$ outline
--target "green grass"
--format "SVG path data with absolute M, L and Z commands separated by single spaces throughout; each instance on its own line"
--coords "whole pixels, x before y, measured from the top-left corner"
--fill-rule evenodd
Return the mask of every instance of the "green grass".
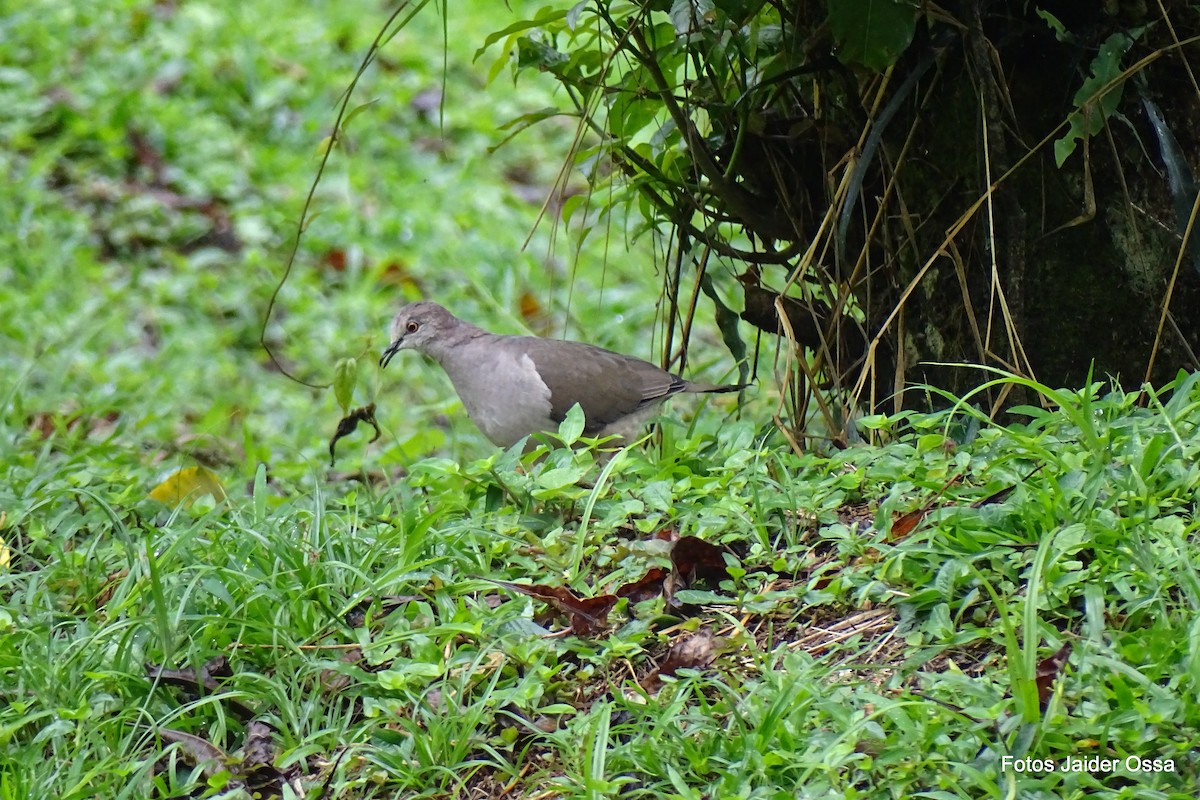
M 442 20 L 428 7 L 367 76 L 357 99 L 378 101 L 353 120 L 347 150 L 336 153 L 269 335 L 290 369 L 327 382 L 339 358 L 360 359 L 356 403 L 377 402 L 385 436 L 369 447 L 362 432 L 340 442 L 337 468 L 328 469 L 327 445 L 340 414 L 331 392 L 310 391 L 279 376 L 257 345 L 262 311 L 279 275 L 336 101 L 383 16 L 371 3 L 209 5 L 99 2 L 29 4 L 0 17 L 0 131 L 5 182 L 0 188 L 0 398 L 0 799 L 216 796 L 256 776 L 283 792 L 311 797 L 1014 798 L 1189 798 L 1200 776 L 1200 547 L 1196 544 L 1200 379 L 1185 375 L 1144 401 L 1096 385 L 1077 392 L 1031 387 L 1050 403 L 1005 428 L 974 417 L 968 399 L 953 413 L 864 419 L 888 444 L 796 457 L 770 429 L 771 385 L 757 387 L 740 420 L 724 404 L 671 410 L 659 445 L 628 452 L 604 475 L 588 451 L 555 450 L 537 463 L 495 450 L 471 427 L 441 374 L 415 356 L 373 369 L 395 305 L 426 293 L 497 329 L 520 330 L 522 294 L 540 297 L 556 329 L 650 357 L 646 241 L 626 250 L 623 230 L 591 238 L 576 260 L 569 237 L 542 226 L 521 250 L 538 208 L 519 196 L 512 175 L 548 186 L 572 129 L 538 127 L 491 155 L 502 121 L 553 102 L 547 86 L 483 80 L 494 53 L 470 63 L 485 34 L 512 21 L 495 3 L 450 8 L 444 122 L 411 106 L 414 95 L 442 87 Z M 666 531 L 707 539 L 730 554 L 730 581 L 634 604 L 618 603 L 601 635 L 564 635 L 564 619 L 494 581 L 540 582 L 598 596 L 670 562 Z M 1174 773 L 1002 771 L 1003 758 L 1132 757 L 1174 760 Z M 175 508 L 148 496 L 167 474 L 199 463 L 212 468 L 228 496 Z M 670 648 L 706 627 L 716 634 L 710 663 L 643 685 Z M 206 693 L 146 666 L 199 671 L 219 656 L 230 664 Z M 910 535 L 891 535 L 892 520 L 943 494 Z M 247 718 L 270 724 L 265 767 L 252 769 L 260 755 Z M 1064 668 L 1039 681 L 1038 668 L 1066 642 L 1073 646 Z M 205 763 L 205 742 L 230 758 Z M 212 238 L 228 217 L 235 240 Z M 727 362 L 712 344 L 701 363 Z M 1003 502 L 972 505 L 1012 486 Z

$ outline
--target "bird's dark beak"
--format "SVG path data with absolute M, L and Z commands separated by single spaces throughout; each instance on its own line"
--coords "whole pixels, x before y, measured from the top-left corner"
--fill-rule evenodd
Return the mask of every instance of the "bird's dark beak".
M 390 344 L 388 348 L 384 351 L 380 359 L 379 364 L 381 369 L 386 368 L 394 356 L 401 348 L 403 338 L 400 338 Z

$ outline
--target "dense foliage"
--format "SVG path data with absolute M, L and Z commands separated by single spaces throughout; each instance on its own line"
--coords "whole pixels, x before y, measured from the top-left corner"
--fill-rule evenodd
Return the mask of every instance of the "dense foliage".
M 977 371 L 1039 399 L 1000 427 L 978 409 L 979 394 L 936 416 L 905 412 L 861 418 L 859 431 L 889 444 L 799 454 L 772 422 L 779 394 L 763 379 L 746 409 L 674 407 L 654 443 L 599 466 L 590 450 L 551 449 L 540 461 L 492 449 L 466 421 L 442 375 L 416 358 L 373 370 L 395 304 L 427 294 L 496 329 L 584 330 L 593 341 L 649 357 L 653 317 L 640 242 L 625 251 L 624 221 L 565 256 L 545 229 L 520 249 L 573 138 L 571 125 L 539 124 L 498 149 L 503 121 L 555 102 L 547 75 L 512 86 L 466 66 L 491 31 L 538 12 L 481 1 L 447 21 L 422 13 L 391 39 L 357 88 L 367 105 L 343 130 L 268 336 L 289 369 L 325 381 L 342 358 L 358 358 L 348 403 L 376 403 L 383 438 L 347 437 L 327 467 L 339 399 L 284 380 L 259 348 L 263 307 L 281 271 L 341 93 L 370 43 L 377 2 L 164 3 L 151 0 L 35 0 L 0 16 L 0 166 L 0 549 L 0 799 L 195 797 L 666 797 L 1190 798 L 1200 776 L 1200 590 L 1195 512 L 1200 475 L 1200 379 L 1184 373 L 1143 396 L 1090 380 L 1072 392 Z M 695 331 L 693 363 L 720 369 L 719 341 Z M 1058 769 L 1094 755 L 1120 766 Z M 680 541 L 708 556 L 683 560 Z M 603 615 L 584 603 L 611 596 Z M 581 199 L 570 214 L 597 214 Z
M 566 91 L 564 106 L 587 133 L 573 159 L 587 172 L 600 203 L 623 215 L 630 204 L 672 243 L 664 282 L 672 316 L 690 319 L 701 290 L 715 307 L 718 326 L 736 356 L 747 352 L 734 314 L 769 336 L 785 336 L 795 357 L 793 423 L 801 435 L 811 388 L 833 389 L 833 403 L 887 408 L 919 402 L 897 392 L 914 380 L 964 389 L 972 375 L 942 365 L 965 361 L 999 366 L 1053 384 L 1081 382 L 1092 364 L 1135 388 L 1142 379 L 1167 380 L 1179 366 L 1199 367 L 1200 331 L 1185 312 L 1200 296 L 1200 250 L 1183 246 L 1197 196 L 1194 175 L 1200 88 L 1192 74 L 1200 11 L 1189 3 L 953 2 L 936 6 L 889 0 L 599 0 L 552 5 L 495 35 L 523 71 L 553 74 Z

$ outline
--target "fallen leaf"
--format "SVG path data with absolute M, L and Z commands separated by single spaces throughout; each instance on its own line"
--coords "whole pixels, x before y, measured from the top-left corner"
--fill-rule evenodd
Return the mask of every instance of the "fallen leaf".
M 275 757 L 272 740 L 274 732 L 271 726 L 261 721 L 256 720 L 250 722 L 247 727 L 246 737 L 242 752 L 242 762 L 244 766 L 268 765 L 272 763 Z
M 724 550 L 716 546 L 692 536 L 686 536 L 677 540 L 671 550 L 671 560 L 673 569 L 664 582 L 662 591 L 667 604 L 675 608 L 680 608 L 685 604 L 675 598 L 676 592 L 690 587 L 700 580 L 715 589 L 721 581 L 730 579 L 724 557 Z
M 31 431 L 40 435 L 44 440 L 60 432 L 77 432 L 82 430 L 88 438 L 100 438 L 110 435 L 119 419 L 119 413 L 113 409 L 97 416 L 89 415 L 78 412 L 57 411 L 53 412 L 39 412 L 27 418 L 27 424 Z
M 1060 674 L 1072 650 L 1072 645 L 1069 641 L 1064 643 L 1059 650 L 1039 663 L 1036 669 L 1035 681 L 1037 686 L 1040 708 L 1044 711 L 1052 694 L 1054 681 Z
M 698 581 L 702 581 L 715 588 L 721 581 L 729 579 L 723 549 L 693 536 L 685 536 L 676 541 L 671 552 L 671 560 L 675 573 L 683 582 L 683 586 L 689 586 Z
M 903 514 L 893 521 L 888 539 L 889 543 L 896 543 L 907 537 L 926 517 L 932 508 L 928 505 Z
M 921 507 L 906 513 L 894 519 L 891 528 L 887 541 L 891 543 L 899 542 L 908 536 L 925 518 L 937 505 L 938 501 L 949 488 L 962 481 L 962 474 L 955 474 Z
M 204 466 L 194 466 L 179 469 L 170 475 L 150 492 L 149 497 L 164 504 L 173 506 L 182 504 L 186 507 L 190 506 L 201 496 L 208 495 L 218 502 L 225 499 L 226 494 L 216 473 Z
M 702 669 L 712 663 L 715 658 L 715 638 L 710 627 L 706 626 L 695 633 L 675 643 L 657 668 L 642 679 L 641 684 L 648 692 L 655 692 L 662 686 L 662 676 L 674 676 L 680 669 Z
M 221 771 L 229 760 L 228 756 L 222 750 L 201 737 L 188 733 L 168 728 L 161 728 L 157 732 L 161 739 L 168 743 L 179 744 L 185 760 L 194 766 L 199 766 L 206 777 L 211 777 Z
M 128 577 L 128 569 L 123 569 L 109 573 L 94 601 L 94 607 L 100 609 L 104 608 L 111 599 L 116 589 L 125 578 Z M 0 552 L 0 566 L 5 566 L 4 553 Z M 0 549 L 3 545 L 3 541 L 0 539 Z
M 619 598 L 613 595 L 603 595 L 592 598 L 580 598 L 567 588 L 527 584 L 521 584 L 503 581 L 490 581 L 500 586 L 546 602 L 558 611 L 567 615 L 570 621 L 570 630 L 577 635 L 588 636 L 607 626 L 607 616 Z
M 186 694 L 194 698 L 219 693 L 222 688 L 219 679 L 232 677 L 232 670 L 225 655 L 218 655 L 201 666 L 199 673 L 189 668 L 175 669 L 148 662 L 144 665 L 148 679 L 154 682 L 183 689 Z M 255 711 L 234 697 L 224 696 L 221 701 L 243 722 L 253 719 L 256 715 Z
M 662 593 L 664 584 L 668 574 L 665 569 L 658 567 L 651 568 L 640 580 L 621 585 L 615 592 L 617 598 L 627 598 L 632 605 L 656 597 Z
M 245 742 L 241 752 L 241 764 L 238 772 L 245 782 L 250 797 L 261 798 L 282 798 L 284 794 L 284 785 L 288 779 L 274 764 L 278 754 L 274 742 L 275 731 L 266 723 L 256 720 L 248 723 Z

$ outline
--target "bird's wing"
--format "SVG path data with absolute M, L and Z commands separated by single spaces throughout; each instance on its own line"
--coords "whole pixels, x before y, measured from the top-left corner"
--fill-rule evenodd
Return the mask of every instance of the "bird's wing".
M 551 392 L 551 419 L 561 421 L 576 402 L 582 407 L 586 420 L 585 432 L 593 435 L 612 423 L 684 389 L 686 382 L 648 362 L 583 343 L 542 339 L 535 337 L 520 337 L 519 343 L 533 362 L 541 378 Z

